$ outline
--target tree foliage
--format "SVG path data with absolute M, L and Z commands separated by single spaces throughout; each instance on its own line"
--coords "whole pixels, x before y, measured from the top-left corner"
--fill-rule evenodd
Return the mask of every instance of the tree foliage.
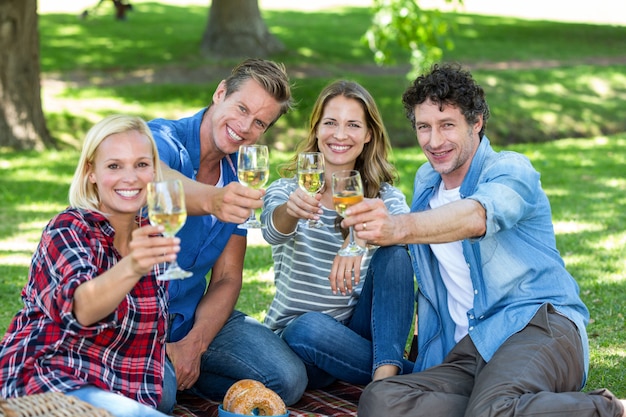
M 409 52 L 412 70 L 408 77 L 412 78 L 420 71 L 442 58 L 444 48 L 452 49 L 454 45 L 448 33 L 452 28 L 451 23 L 445 20 L 440 10 L 426 10 L 420 7 L 417 0 L 373 0 L 373 17 L 372 24 L 364 36 L 364 40 L 374 53 L 376 63 L 381 64 L 394 64 L 394 59 L 390 52 L 390 46 L 394 44 Z M 463 0 L 445 0 L 445 2 L 454 6 L 459 6 L 463 4 Z

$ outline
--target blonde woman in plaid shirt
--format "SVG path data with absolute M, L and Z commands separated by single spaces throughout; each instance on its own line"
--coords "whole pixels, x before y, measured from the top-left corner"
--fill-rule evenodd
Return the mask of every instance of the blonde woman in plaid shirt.
M 161 177 L 156 146 L 146 123 L 138 117 L 116 115 L 107 118 L 94 126 L 87 135 L 70 190 L 70 207 L 53 218 L 46 227 L 32 260 L 28 281 L 22 292 L 24 307 L 14 318 L 0 346 L 0 394 L 4 397 L 15 397 L 51 391 L 60 391 L 107 410 L 117 417 L 165 416 L 157 410 L 162 392 L 167 307 L 166 284 L 155 279 L 166 263 L 175 260 L 180 240 L 158 236 L 163 229 L 149 225 L 139 214 L 146 201 L 146 184 Z

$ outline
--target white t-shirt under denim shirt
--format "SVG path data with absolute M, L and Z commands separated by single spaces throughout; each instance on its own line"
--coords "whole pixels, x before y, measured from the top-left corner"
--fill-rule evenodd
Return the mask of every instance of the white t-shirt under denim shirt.
M 454 337 L 456 342 L 460 341 L 468 332 L 468 325 L 467 312 L 472 308 L 473 296 L 473 288 L 470 277 L 469 269 L 465 260 L 461 241 L 439 244 L 429 244 L 438 261 L 440 273 L 447 291 L 447 299 L 449 312 L 456 325 Z M 448 190 L 446 189 L 442 180 L 440 186 L 428 205 L 433 209 L 455 201 L 460 200 L 460 187 Z

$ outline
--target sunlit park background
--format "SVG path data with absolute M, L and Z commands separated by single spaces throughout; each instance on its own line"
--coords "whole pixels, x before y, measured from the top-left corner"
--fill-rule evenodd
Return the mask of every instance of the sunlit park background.
M 552 202 L 558 246 L 571 273 L 579 281 L 582 296 L 592 313 L 589 328 L 592 361 L 588 389 L 608 387 L 622 398 L 626 397 L 626 324 L 624 320 L 626 282 L 626 4 L 612 0 L 596 0 L 592 4 L 564 0 L 512 2 L 493 0 L 466 0 L 464 9 L 444 13 L 443 17 L 457 26 L 451 36 L 456 48 L 444 53 L 444 59 L 465 63 L 484 87 L 493 113 L 486 132 L 497 146 L 526 154 L 542 174 L 542 182 Z M 2 334 L 20 304 L 19 293 L 26 279 L 30 257 L 45 223 L 67 205 L 67 192 L 81 140 L 88 128 L 102 117 L 115 112 L 134 113 L 146 118 L 188 116 L 208 103 L 217 83 L 237 61 L 203 59 L 197 50 L 207 19 L 209 0 L 130 0 L 134 7 L 125 22 L 114 21 L 112 7 L 107 2 L 84 19 L 78 17 L 83 10 L 92 10 L 99 0 L 39 0 L 43 108 L 49 129 L 62 146 L 58 149 L 32 153 L 0 149 L 0 328 Z M 276 167 L 292 155 L 293 145 L 302 138 L 307 117 L 318 91 L 331 80 L 342 77 L 354 79 L 366 86 L 376 98 L 394 143 L 393 161 L 401 176 L 398 184 L 410 200 L 413 174 L 424 159 L 401 109 L 400 97 L 407 84 L 406 52 L 390 46 L 397 62 L 389 67 L 375 66 L 371 52 L 361 40 L 371 21 L 370 2 L 363 0 L 259 0 L 259 4 L 268 29 L 285 43 L 287 52 L 272 58 L 285 63 L 293 81 L 298 107 L 271 129 L 263 140 L 272 145 L 272 165 Z M 261 320 L 273 295 L 271 251 L 253 232 L 246 258 L 245 282 L 238 308 Z M 441 1 L 429 0 L 419 4 L 441 6 Z

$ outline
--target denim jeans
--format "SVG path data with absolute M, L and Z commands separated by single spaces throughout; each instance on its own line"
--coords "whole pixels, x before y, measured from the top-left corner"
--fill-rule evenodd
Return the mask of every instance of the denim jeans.
M 176 379 L 174 367 L 168 358 L 165 362 L 165 366 L 163 384 L 163 391 L 161 401 L 158 407 L 158 410 L 169 415 L 171 414 L 176 404 L 177 387 L 178 387 Z
M 108 411 L 116 417 L 165 417 L 166 415 L 152 408 L 124 396 L 117 394 L 92 386 L 87 386 L 77 390 L 66 392 L 66 395 L 70 395 L 75 397 L 98 408 L 104 409 Z
M 389 364 L 398 367 L 401 373 L 411 373 L 413 368 L 413 363 L 403 358 L 408 335 L 414 316 L 414 286 L 413 271 L 407 250 L 402 246 L 379 247 L 371 259 L 361 294 L 351 318 L 344 324 L 321 312 L 308 312 L 293 320 L 282 332 L 282 337 L 287 343 L 302 359 L 306 365 L 310 388 L 319 388 L 328 385 L 336 379 L 356 384 L 366 384 L 371 381 L 374 372 L 379 366 Z
M 200 377 L 192 388 L 188 390 L 190 393 L 217 401 L 221 401 L 230 386 L 241 379 L 253 379 L 259 381 L 280 395 L 286 405 L 291 405 L 300 399 L 307 385 L 306 370 L 302 362 L 280 337 L 258 321 L 235 310 L 202 356 Z M 168 358 L 165 370 L 165 377 L 163 401 L 171 401 L 173 389 L 175 398 L 176 384 L 170 384 L 175 380 L 174 369 Z

